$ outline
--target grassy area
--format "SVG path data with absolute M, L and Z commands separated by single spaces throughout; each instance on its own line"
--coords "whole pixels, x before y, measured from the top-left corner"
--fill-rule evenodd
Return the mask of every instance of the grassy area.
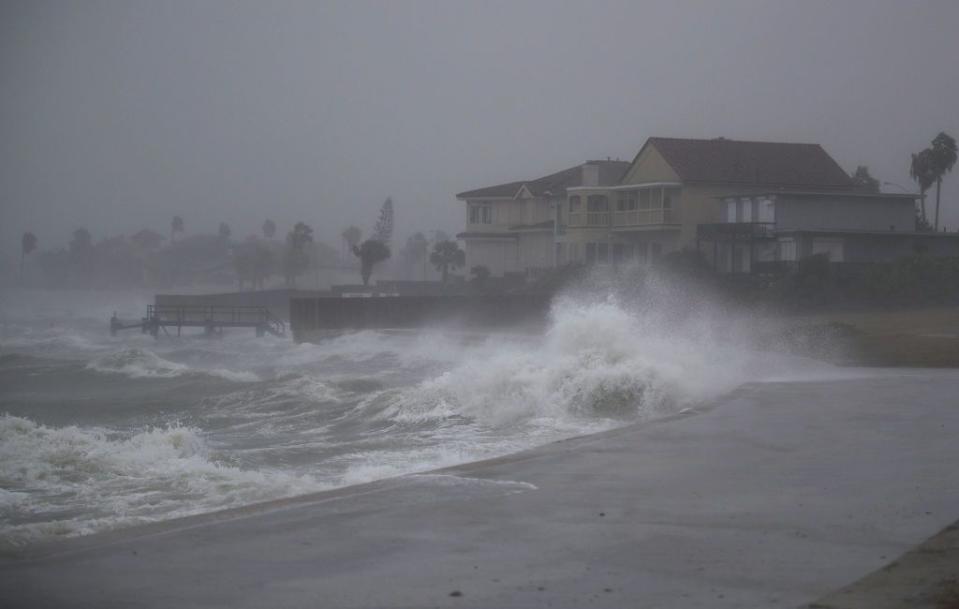
M 915 309 L 880 311 L 848 311 L 825 313 L 795 318 L 794 328 L 804 329 L 811 354 L 825 355 L 833 361 L 855 365 L 925 367 L 959 367 L 959 306 Z

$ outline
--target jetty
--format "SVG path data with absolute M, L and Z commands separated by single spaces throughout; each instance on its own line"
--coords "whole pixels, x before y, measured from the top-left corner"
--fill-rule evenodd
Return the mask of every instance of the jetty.
M 172 335 L 171 330 L 175 329 L 177 337 L 181 335 L 183 328 L 203 328 L 206 334 L 211 336 L 222 332 L 223 328 L 253 328 L 258 336 L 269 334 L 281 337 L 286 335 L 286 323 L 271 313 L 267 306 L 193 305 L 162 305 L 155 304 L 147 306 L 146 315 L 137 322 L 125 322 L 119 319 L 115 312 L 110 321 L 111 336 L 122 330 L 138 328 L 145 334 L 150 334 L 157 339 L 161 331 L 167 335 Z

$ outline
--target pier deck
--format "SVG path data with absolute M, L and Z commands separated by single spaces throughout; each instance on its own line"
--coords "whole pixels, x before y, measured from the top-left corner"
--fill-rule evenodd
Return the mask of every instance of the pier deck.
M 268 333 L 277 336 L 284 336 L 286 332 L 286 323 L 272 315 L 267 307 L 252 306 L 185 305 L 181 306 L 148 305 L 146 315 L 138 322 L 123 322 L 114 315 L 110 322 L 111 335 L 121 330 L 136 328 L 157 338 L 162 330 L 167 335 L 170 329 L 176 329 L 177 336 L 181 335 L 183 328 L 203 328 L 207 334 L 215 334 L 225 328 L 253 328 L 259 337 Z

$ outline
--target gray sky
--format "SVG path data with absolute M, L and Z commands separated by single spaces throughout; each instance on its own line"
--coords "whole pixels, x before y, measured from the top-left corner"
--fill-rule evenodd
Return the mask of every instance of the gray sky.
M 4 1 L 0 7 L 0 236 L 5 254 L 17 253 L 22 230 L 35 230 L 43 248 L 66 243 L 73 228 L 87 226 L 96 238 L 149 226 L 166 233 L 171 215 L 184 215 L 188 232 L 211 232 L 225 219 L 238 237 L 255 232 L 265 217 L 272 217 L 284 232 L 297 220 L 306 220 L 330 243 L 349 222 L 371 229 L 383 198 L 394 196 L 398 236 L 418 228 L 456 230 L 465 218 L 455 192 L 515 179 L 539 176 L 593 158 L 632 158 L 648 135 L 820 142 L 848 172 L 865 163 L 877 177 L 909 186 L 908 159 L 942 130 L 959 137 L 959 2 L 771 2 L 415 2 L 61 1 Z M 959 169 L 944 183 L 945 225 L 959 227 Z

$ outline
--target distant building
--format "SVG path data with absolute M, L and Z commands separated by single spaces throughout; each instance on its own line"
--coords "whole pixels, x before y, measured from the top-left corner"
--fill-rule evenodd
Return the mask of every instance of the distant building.
M 495 275 L 571 263 L 614 265 L 635 261 L 647 264 L 672 251 L 697 248 L 712 265 L 722 272 L 753 272 L 762 268 L 762 263 L 788 262 L 816 253 L 827 253 L 834 262 L 866 262 L 891 260 L 918 251 L 959 256 L 959 240 L 950 235 L 915 232 L 915 195 L 862 193 L 849 176 L 818 144 L 741 141 L 720 138 L 707 140 L 649 137 L 632 162 L 592 161 L 539 180 L 511 183 L 459 194 L 458 198 L 467 202 L 467 230 L 458 236 L 467 242 L 468 265 L 485 264 Z

